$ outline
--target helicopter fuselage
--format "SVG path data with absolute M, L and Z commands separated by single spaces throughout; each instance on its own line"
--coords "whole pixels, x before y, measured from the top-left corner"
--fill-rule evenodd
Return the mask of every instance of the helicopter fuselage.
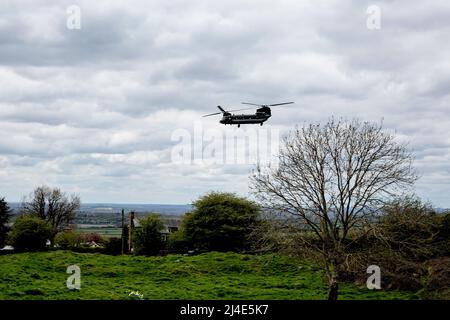
M 264 122 L 268 120 L 271 116 L 271 108 L 269 107 L 291 104 L 295 102 L 286 102 L 274 104 L 264 105 L 245 102 L 241 102 L 244 104 L 251 105 L 259 107 L 254 114 L 233 114 L 232 112 L 240 111 L 244 110 L 255 109 L 253 108 L 248 108 L 244 109 L 232 110 L 227 111 L 219 105 L 217 108 L 221 111 L 205 115 L 202 117 L 208 117 L 217 115 L 222 114 L 222 118 L 219 122 L 222 124 L 237 125 L 239 128 L 241 124 L 259 124 L 262 126 Z
M 255 114 L 243 114 L 239 115 L 226 112 L 220 121 L 221 124 L 225 124 L 236 125 L 240 126 L 242 124 L 259 124 L 261 125 L 271 117 L 271 111 L 269 107 L 264 107 L 257 110 Z

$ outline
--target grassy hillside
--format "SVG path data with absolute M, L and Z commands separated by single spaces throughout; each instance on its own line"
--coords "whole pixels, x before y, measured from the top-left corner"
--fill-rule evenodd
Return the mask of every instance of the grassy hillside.
M 82 234 L 91 233 L 95 233 L 99 235 L 103 238 L 107 238 L 116 237 L 120 238 L 122 233 L 122 229 L 120 228 L 113 228 L 109 227 L 101 228 L 97 227 L 93 227 L 91 228 L 80 228 L 76 230 L 78 233 Z
M 132 291 L 138 291 L 144 295 L 144 299 L 325 299 L 327 289 L 323 286 L 321 270 L 314 266 L 294 259 L 270 254 L 259 256 L 244 255 L 232 253 L 210 253 L 189 257 L 177 255 L 171 255 L 163 257 L 111 256 L 98 254 L 76 253 L 65 251 L 15 254 L 0 256 L 0 299 L 129 299 L 128 294 Z M 353 285 L 341 285 L 341 299 L 410 299 L 416 297 L 411 293 L 390 291 L 370 291 L 363 287 L 359 288 Z M 66 267 L 74 263 L 81 267 L 81 291 L 71 291 L 66 288 Z

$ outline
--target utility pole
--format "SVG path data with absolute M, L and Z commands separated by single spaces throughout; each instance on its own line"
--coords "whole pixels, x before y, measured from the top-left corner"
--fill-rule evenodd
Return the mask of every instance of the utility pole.
M 134 211 L 131 211 L 129 214 L 129 221 L 130 221 L 128 229 L 129 229 L 129 252 L 133 251 L 132 250 L 133 238 L 132 240 L 133 235 L 134 225 L 134 219 L 135 215 Z
M 121 221 L 122 219 L 121 228 L 122 228 L 121 231 L 122 231 L 121 234 L 121 253 L 123 256 L 124 252 L 125 241 L 124 236 L 124 209 L 122 209 L 121 212 Z

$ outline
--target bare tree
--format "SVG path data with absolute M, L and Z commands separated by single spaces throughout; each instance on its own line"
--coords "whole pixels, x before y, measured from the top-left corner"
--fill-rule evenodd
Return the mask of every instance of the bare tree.
M 406 145 L 396 142 L 394 135 L 383 131 L 381 125 L 358 121 L 332 120 L 323 125 L 311 125 L 296 129 L 284 138 L 280 152 L 278 168 L 258 168 L 251 178 L 251 186 L 256 196 L 268 207 L 287 216 L 291 225 L 293 219 L 301 229 L 301 242 L 318 257 L 323 264 L 329 287 L 328 299 L 337 299 L 338 289 L 338 274 L 345 261 L 347 248 L 354 239 L 356 233 L 361 234 L 367 224 L 387 200 L 409 188 L 417 178 L 412 167 L 412 156 L 407 150 Z
M 50 223 L 53 228 L 53 237 L 59 232 L 68 227 L 73 221 L 77 211 L 80 207 L 81 202 L 79 197 L 73 194 L 69 196 L 58 188 L 51 188 L 47 186 L 40 186 L 35 189 L 28 200 L 25 200 L 22 206 L 22 212 L 28 214 L 34 214 Z

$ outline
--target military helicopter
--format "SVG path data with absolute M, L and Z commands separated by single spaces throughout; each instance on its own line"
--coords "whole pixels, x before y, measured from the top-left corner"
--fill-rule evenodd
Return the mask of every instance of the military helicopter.
M 225 111 L 221 106 L 217 106 L 220 112 L 213 113 L 202 116 L 207 117 L 222 114 L 222 118 L 219 122 L 226 125 L 229 124 L 231 125 L 236 124 L 239 128 L 241 124 L 259 124 L 262 126 L 264 122 L 268 120 L 271 116 L 271 108 L 269 107 L 291 104 L 295 102 L 288 102 L 266 105 L 257 104 L 245 102 L 241 103 L 247 105 L 252 105 L 258 107 L 255 114 L 242 114 L 240 115 L 236 114 L 232 114 L 232 112 L 254 109 L 255 108 L 249 108 L 233 110 Z

